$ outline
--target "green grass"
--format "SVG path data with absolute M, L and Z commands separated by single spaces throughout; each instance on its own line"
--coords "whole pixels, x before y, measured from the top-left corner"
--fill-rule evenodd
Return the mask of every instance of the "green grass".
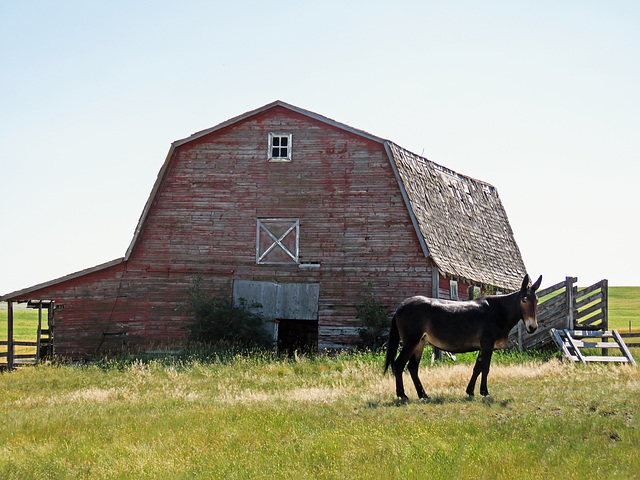
M 468 362 L 420 369 L 431 401 L 417 401 L 414 390 L 407 390 L 413 398 L 407 405 L 396 402 L 392 377 L 381 375 L 382 356 L 362 354 L 289 360 L 268 355 L 236 356 L 213 362 L 195 358 L 185 360 L 165 359 L 145 362 L 113 359 L 89 366 L 51 365 L 24 368 L 0 376 L 0 477 L 11 479 L 48 478 L 108 478 L 121 479 L 154 478 L 239 478 L 332 479 L 355 478 L 507 478 L 511 479 L 562 478 L 638 478 L 640 474 L 640 369 L 607 365 L 574 366 L 552 359 L 497 354 L 489 385 L 494 399 L 468 401 L 464 392 L 472 367 Z
M 246 356 L 193 351 L 191 355 L 160 359 L 111 358 L 89 365 L 45 364 L 0 374 L 0 478 L 121 479 L 152 478 L 311 478 L 318 479 L 367 478 L 530 478 L 640 478 L 640 369 L 614 365 L 571 365 L 560 361 L 558 352 L 496 352 L 489 381 L 492 400 L 467 400 L 465 392 L 475 354 L 460 355 L 456 361 L 420 370 L 430 401 L 418 401 L 407 374 L 404 381 L 412 400 L 407 405 L 396 402 L 392 377 L 381 375 L 383 358 L 373 354 L 303 357 L 292 361 L 269 354 Z M 640 289 L 610 288 L 610 322 L 638 318 L 637 294 Z M 37 311 L 16 309 L 16 336 L 30 336 L 37 325 Z M 6 310 L 0 310 L 0 337 L 6 337 Z
M 622 332 L 627 332 L 631 322 L 631 328 L 636 331 L 640 330 L 640 287 L 609 287 L 609 328 L 618 330 Z

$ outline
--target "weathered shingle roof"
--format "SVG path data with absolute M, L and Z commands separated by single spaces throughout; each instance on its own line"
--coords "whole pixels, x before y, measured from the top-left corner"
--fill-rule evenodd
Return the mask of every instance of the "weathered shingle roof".
M 516 243 L 505 211 L 495 188 L 488 184 L 457 173 L 410 152 L 388 141 L 388 151 L 400 177 L 408 202 L 425 242 L 429 254 L 442 273 L 508 289 L 517 289 L 526 271 L 519 249 Z

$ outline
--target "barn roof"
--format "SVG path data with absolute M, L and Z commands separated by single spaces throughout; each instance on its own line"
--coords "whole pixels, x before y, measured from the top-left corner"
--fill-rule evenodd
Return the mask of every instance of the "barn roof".
M 140 218 L 133 237 L 124 258 L 49 282 L 2 296 L 0 300 L 7 300 L 64 281 L 128 260 L 139 237 L 152 204 L 176 148 L 275 107 L 281 107 L 382 144 L 386 150 L 425 256 L 430 256 L 441 273 L 475 282 L 511 289 L 517 289 L 526 270 L 506 214 L 496 189 L 487 183 L 462 175 L 410 152 L 389 141 L 315 113 L 280 101 L 276 101 L 228 120 L 213 127 L 193 134 L 172 144 Z
M 526 270 L 505 211 L 495 188 L 490 184 L 462 175 L 408 151 L 391 142 L 387 142 L 387 152 L 399 178 L 415 222 L 433 260 L 442 273 L 482 283 L 514 290 L 518 288 Z

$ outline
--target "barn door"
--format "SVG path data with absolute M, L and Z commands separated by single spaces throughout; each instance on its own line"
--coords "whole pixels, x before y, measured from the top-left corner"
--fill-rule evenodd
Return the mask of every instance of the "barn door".
M 318 350 L 318 322 L 311 320 L 287 319 L 279 319 L 277 323 L 277 344 L 278 352 L 285 353 L 292 357 L 296 351 L 302 353 L 316 353 Z
M 319 283 L 284 283 L 235 280 L 233 286 L 233 301 L 236 306 L 243 298 L 249 304 L 262 304 L 261 308 L 255 309 L 272 321 L 272 331 L 274 340 L 277 344 L 279 349 L 290 352 L 294 350 L 318 350 L 318 313 Z

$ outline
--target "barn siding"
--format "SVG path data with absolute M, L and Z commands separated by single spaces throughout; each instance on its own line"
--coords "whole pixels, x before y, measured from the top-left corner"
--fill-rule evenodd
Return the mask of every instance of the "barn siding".
M 372 294 L 392 311 L 405 296 L 431 293 L 432 263 L 423 253 L 383 145 L 375 141 L 280 107 L 273 108 L 176 148 L 126 263 L 28 295 L 52 298 L 65 307 L 56 311 L 56 354 L 76 358 L 119 346 L 149 348 L 159 345 L 183 344 L 187 339 L 190 321 L 185 311 L 187 290 L 199 275 L 210 292 L 222 291 L 230 296 L 233 279 L 277 282 L 320 283 L 318 308 L 319 348 L 346 347 L 358 340 L 355 307 Z M 256 265 L 256 223 L 258 218 L 300 218 L 300 264 Z M 268 132 L 293 133 L 292 163 L 267 163 Z M 320 264 L 306 269 L 305 265 L 310 263 Z

